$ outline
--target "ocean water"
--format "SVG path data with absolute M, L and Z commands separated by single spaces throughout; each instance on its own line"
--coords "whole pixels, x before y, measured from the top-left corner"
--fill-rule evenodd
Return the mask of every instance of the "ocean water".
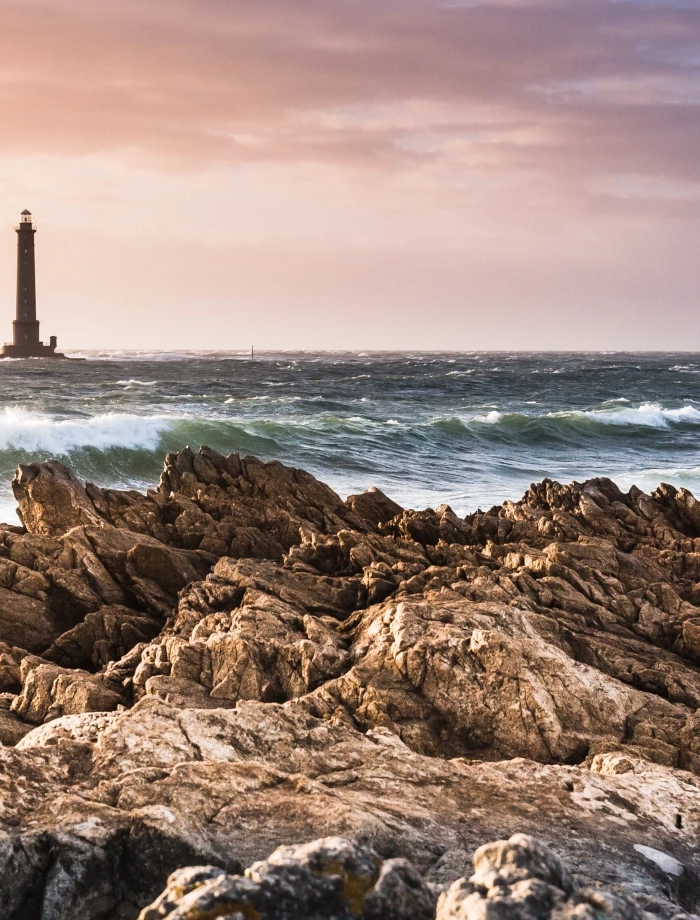
M 79 476 L 102 486 L 144 488 L 156 485 L 165 452 L 203 444 L 225 453 L 237 451 L 306 468 L 345 496 L 375 484 L 405 506 L 419 508 L 446 502 L 461 514 L 520 497 L 529 484 L 546 476 L 563 482 L 606 474 L 626 490 L 634 483 L 648 491 L 664 480 L 700 492 L 700 355 L 683 354 L 363 353 L 270 353 L 251 356 L 231 353 L 151 353 L 81 352 L 79 362 L 0 361 L 0 520 L 17 521 L 10 483 L 16 464 L 55 457 L 70 465 Z

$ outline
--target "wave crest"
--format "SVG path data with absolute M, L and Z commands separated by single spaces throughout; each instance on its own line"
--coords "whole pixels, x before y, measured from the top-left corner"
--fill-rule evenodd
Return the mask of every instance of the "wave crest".
M 611 437 L 614 441 L 644 438 L 649 429 L 681 430 L 700 425 L 700 409 L 690 404 L 673 409 L 649 401 L 636 407 L 621 404 L 592 410 L 575 410 L 544 413 L 512 412 L 484 405 L 479 414 L 458 414 L 436 418 L 374 418 L 363 415 L 286 414 L 275 417 L 248 417 L 239 413 L 203 416 L 180 410 L 169 413 L 138 414 L 113 412 L 87 417 L 67 418 L 19 408 L 6 408 L 0 412 L 0 452 L 5 454 L 0 465 L 8 470 L 25 455 L 38 458 L 70 456 L 79 467 L 89 462 L 91 469 L 113 472 L 136 463 L 157 469 L 165 451 L 178 449 L 189 442 L 194 448 L 204 443 L 225 453 L 234 450 L 269 456 L 293 457 L 322 449 L 334 454 L 346 450 L 350 439 L 392 456 L 397 452 L 423 450 L 426 444 L 441 451 L 470 448 L 477 444 L 509 445 L 522 451 L 530 446 L 554 443 L 582 446 Z M 117 456 L 126 451 L 132 459 Z
M 673 409 L 665 408 L 658 403 L 643 403 L 638 408 L 624 407 L 595 410 L 552 413 L 548 416 L 553 418 L 580 417 L 611 425 L 632 425 L 659 428 L 666 427 L 670 424 L 680 424 L 684 423 L 695 424 L 700 423 L 700 410 L 688 404 L 680 408 Z
M 156 450 L 164 433 L 179 419 L 164 415 L 138 416 L 134 414 L 112 413 L 81 419 L 61 419 L 21 409 L 7 407 L 0 414 L 0 450 L 19 450 L 59 456 L 64 456 L 75 450 L 86 448 L 105 450 L 117 447 L 135 450 Z

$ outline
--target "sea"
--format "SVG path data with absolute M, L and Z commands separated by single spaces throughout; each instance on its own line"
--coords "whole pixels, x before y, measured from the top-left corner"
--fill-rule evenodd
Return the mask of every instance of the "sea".
M 10 483 L 17 464 L 56 458 L 72 468 L 79 477 L 104 487 L 145 489 L 156 486 L 166 453 L 188 445 L 278 460 L 310 471 L 344 497 L 376 485 L 405 507 L 417 509 L 447 503 L 460 515 L 520 497 L 530 484 L 545 477 L 565 482 L 597 476 L 611 477 L 626 491 L 633 483 L 648 492 L 664 480 L 700 493 L 700 355 L 684 353 L 337 353 L 285 352 L 250 354 L 219 352 L 121 352 L 89 351 L 68 353 L 75 361 L 0 360 L 0 521 L 18 522 Z

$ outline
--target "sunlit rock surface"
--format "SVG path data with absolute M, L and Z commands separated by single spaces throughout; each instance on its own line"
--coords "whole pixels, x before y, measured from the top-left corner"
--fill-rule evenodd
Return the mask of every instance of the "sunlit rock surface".
M 167 458 L 160 486 L 146 495 L 87 487 L 57 462 L 21 466 L 13 484 L 24 526 L 0 529 L 0 909 L 10 920 L 124 920 L 210 916 L 484 918 L 675 917 L 700 910 L 700 714 L 700 509 L 690 493 L 662 485 L 655 494 L 623 493 L 609 480 L 532 486 L 522 500 L 460 519 L 448 508 L 406 512 L 376 489 L 344 501 L 308 474 L 273 463 L 188 449 Z

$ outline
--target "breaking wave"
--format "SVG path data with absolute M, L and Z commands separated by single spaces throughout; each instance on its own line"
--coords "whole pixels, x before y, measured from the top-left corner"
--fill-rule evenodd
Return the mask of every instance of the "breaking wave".
M 130 379 L 128 380 L 120 380 L 116 382 L 118 386 L 123 386 L 130 390 L 138 387 L 152 387 L 157 385 L 158 381 L 147 381 L 135 379 Z
M 691 405 L 687 405 L 675 409 L 665 408 L 657 403 L 644 403 L 637 408 L 619 408 L 584 411 L 584 410 L 567 413 L 550 413 L 551 417 L 563 417 L 570 416 L 587 418 L 607 425 L 632 425 L 659 428 L 666 427 L 671 424 L 700 424 L 700 410 Z
M 345 495 L 375 484 L 402 503 L 415 507 L 449 501 L 460 514 L 520 495 L 530 483 L 547 476 L 565 481 L 601 474 L 651 487 L 658 476 L 700 492 L 700 389 L 693 386 L 700 363 L 695 355 L 489 355 L 256 353 L 254 362 L 248 352 L 83 353 L 86 362 L 69 362 L 50 368 L 41 362 L 3 362 L 0 371 L 0 510 L 6 496 L 11 503 L 10 479 L 15 465 L 55 457 L 69 464 L 78 476 L 103 486 L 143 488 L 156 484 L 166 452 L 205 444 L 222 453 L 235 451 L 304 467 Z
M 462 429 L 475 431 L 479 426 L 489 426 L 500 427 L 503 432 L 515 436 L 519 434 L 527 441 L 540 436 L 566 436 L 575 434 L 605 437 L 605 432 L 609 427 L 636 429 L 672 429 L 678 427 L 700 425 L 700 410 L 691 404 L 678 408 L 666 408 L 656 403 L 645 403 L 635 408 L 619 405 L 622 400 L 617 400 L 618 406 L 591 410 L 572 410 L 541 413 L 529 412 L 511 412 L 495 410 L 480 413 L 436 418 L 429 423 L 445 431 Z M 613 432 L 609 432 L 610 436 L 617 437 Z
M 21 409 L 5 408 L 0 414 L 0 451 L 14 450 L 56 456 L 63 456 L 80 449 L 106 450 L 117 447 L 136 450 L 155 450 L 159 445 L 162 434 L 171 427 L 174 419 L 166 415 L 154 415 L 147 417 L 121 413 L 106 414 L 84 419 L 78 418 L 62 419 Z
M 205 443 L 204 438 L 234 449 L 239 441 L 253 438 L 280 441 L 317 435 L 327 438 L 366 435 L 404 438 L 413 436 L 425 438 L 431 430 L 444 434 L 477 433 L 483 428 L 500 429 L 529 441 L 534 436 L 614 427 L 666 429 L 678 426 L 700 426 L 700 410 L 691 405 L 668 409 L 656 403 L 645 403 L 636 408 L 624 406 L 594 410 L 579 410 L 542 413 L 504 412 L 494 409 L 473 413 L 431 418 L 376 418 L 360 415 L 307 414 L 264 418 L 218 415 L 201 416 L 188 412 L 139 414 L 113 412 L 87 417 L 63 418 L 19 408 L 7 407 L 0 412 L 0 450 L 64 456 L 80 450 L 105 451 L 115 448 L 138 451 L 159 451 L 172 440 L 181 445 L 183 436 L 193 443 Z
M 578 450 L 609 441 L 611 452 L 644 443 L 652 444 L 664 432 L 687 429 L 690 437 L 700 423 L 700 410 L 690 405 L 670 409 L 657 403 L 644 403 L 635 408 L 618 404 L 609 408 L 538 413 L 510 412 L 489 408 L 445 416 L 389 417 L 311 412 L 276 412 L 270 417 L 261 417 L 252 409 L 242 414 L 224 400 L 217 411 L 197 412 L 174 406 L 172 412 L 108 412 L 86 417 L 63 417 L 21 408 L 6 408 L 0 412 L 0 469 L 8 472 L 18 463 L 55 457 L 65 459 L 82 475 L 102 484 L 154 483 L 166 452 L 205 444 L 226 454 L 232 451 L 280 459 L 323 471 L 326 476 L 348 465 L 348 458 L 356 454 L 365 458 L 364 463 L 387 472 L 415 458 L 433 458 L 451 468 L 453 478 L 459 475 L 459 463 L 465 452 L 513 450 L 515 456 L 552 448 Z

